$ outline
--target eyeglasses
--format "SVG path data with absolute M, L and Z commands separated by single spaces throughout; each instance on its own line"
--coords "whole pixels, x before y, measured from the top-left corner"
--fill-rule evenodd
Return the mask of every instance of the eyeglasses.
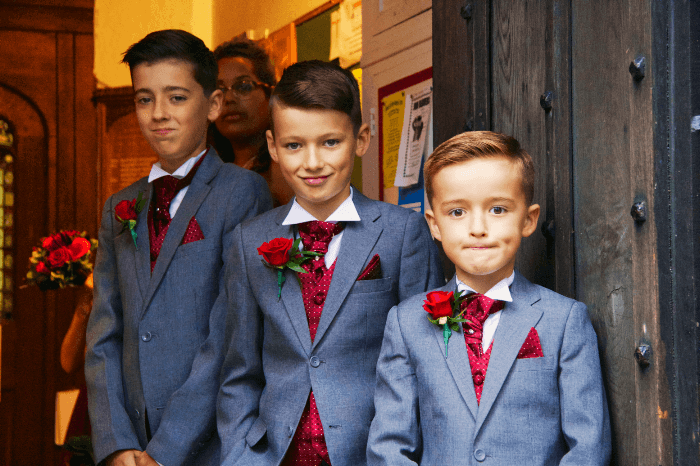
M 264 83 L 258 82 L 245 78 L 234 81 L 234 83 L 229 86 L 227 86 L 220 84 L 216 87 L 220 89 L 225 96 L 227 92 L 232 90 L 237 97 L 241 99 L 245 99 L 249 98 L 254 90 L 258 88 L 271 89 L 271 85 Z

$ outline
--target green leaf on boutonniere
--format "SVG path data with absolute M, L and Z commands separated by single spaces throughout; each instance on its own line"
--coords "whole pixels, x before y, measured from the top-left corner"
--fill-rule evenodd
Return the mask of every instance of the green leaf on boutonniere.
M 275 238 L 268 242 L 263 243 L 257 250 L 259 254 L 263 256 L 262 262 L 267 268 L 277 269 L 278 281 L 278 301 L 281 297 L 281 290 L 285 280 L 283 272 L 286 268 L 298 273 L 308 273 L 301 266 L 302 263 L 315 256 L 323 256 L 320 253 L 311 251 L 300 251 L 299 246 L 301 242 L 301 237 L 293 241 L 289 238 Z
M 428 313 L 427 317 L 430 322 L 442 328 L 443 338 L 445 345 L 445 358 L 448 354 L 447 348 L 452 331 L 459 332 L 459 322 L 467 322 L 462 316 L 464 312 L 460 312 L 460 307 L 462 302 L 466 297 L 464 293 L 459 290 L 457 293 L 441 291 L 434 291 L 427 294 L 423 307 Z

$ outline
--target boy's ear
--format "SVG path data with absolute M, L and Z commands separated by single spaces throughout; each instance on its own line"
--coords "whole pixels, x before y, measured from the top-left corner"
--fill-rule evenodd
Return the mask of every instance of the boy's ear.
M 356 139 L 356 156 L 361 157 L 365 154 L 369 147 L 370 139 L 370 130 L 368 124 L 362 124 L 358 132 Z
M 532 204 L 528 209 L 526 216 L 525 221 L 522 232 L 522 237 L 529 237 L 536 229 L 540 213 L 540 206 L 537 204 Z
M 266 137 L 268 149 L 269 152 L 272 160 L 277 163 L 279 163 L 279 162 L 274 141 L 274 136 L 271 130 L 267 130 L 266 133 Z
M 207 117 L 210 122 L 216 121 L 220 115 L 222 111 L 223 107 L 223 92 L 219 89 L 215 89 L 209 97 L 209 111 Z
M 437 224 L 434 214 L 432 210 L 425 210 L 425 217 L 432 235 L 435 240 L 441 241 L 441 237 L 439 227 Z

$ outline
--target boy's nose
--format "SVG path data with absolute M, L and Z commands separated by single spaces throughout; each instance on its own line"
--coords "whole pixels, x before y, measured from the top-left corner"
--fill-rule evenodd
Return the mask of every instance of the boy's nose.
M 322 164 L 320 154 L 317 148 L 313 147 L 314 146 L 309 146 L 306 152 L 304 159 L 304 168 L 308 170 L 313 170 L 321 168 Z
M 152 118 L 158 121 L 163 120 L 168 118 L 168 114 L 167 107 L 164 102 L 160 100 L 156 100 L 154 104 Z
M 482 237 L 486 235 L 486 224 L 485 219 L 483 215 L 479 213 L 473 213 L 470 220 L 470 235 L 476 237 Z

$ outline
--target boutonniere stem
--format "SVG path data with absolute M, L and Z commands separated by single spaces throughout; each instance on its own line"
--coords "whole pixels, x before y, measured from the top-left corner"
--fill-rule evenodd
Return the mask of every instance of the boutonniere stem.
M 137 240 L 137 235 L 135 231 L 138 215 L 143 208 L 146 202 L 142 192 L 139 192 L 137 198 L 130 201 L 128 200 L 124 200 L 118 203 L 114 210 L 115 212 L 115 219 L 123 225 L 120 234 L 128 230 L 132 237 L 135 246 L 138 251 Z
M 302 263 L 314 256 L 322 256 L 321 253 L 310 251 L 300 251 L 299 248 L 301 238 L 294 240 L 287 238 L 276 238 L 268 242 L 263 243 L 257 250 L 259 254 L 263 256 L 262 262 L 267 268 L 277 269 L 278 295 L 278 301 L 281 297 L 281 292 L 282 286 L 285 282 L 284 269 L 287 268 L 299 273 L 308 273 L 301 266 Z
M 428 320 L 432 323 L 442 327 L 445 346 L 445 357 L 448 357 L 448 343 L 453 331 L 459 331 L 459 322 L 467 322 L 462 316 L 464 312 L 460 312 L 460 306 L 465 297 L 461 291 L 458 291 L 456 295 L 452 292 L 438 291 L 428 292 L 424 301 L 423 308 L 429 313 Z

